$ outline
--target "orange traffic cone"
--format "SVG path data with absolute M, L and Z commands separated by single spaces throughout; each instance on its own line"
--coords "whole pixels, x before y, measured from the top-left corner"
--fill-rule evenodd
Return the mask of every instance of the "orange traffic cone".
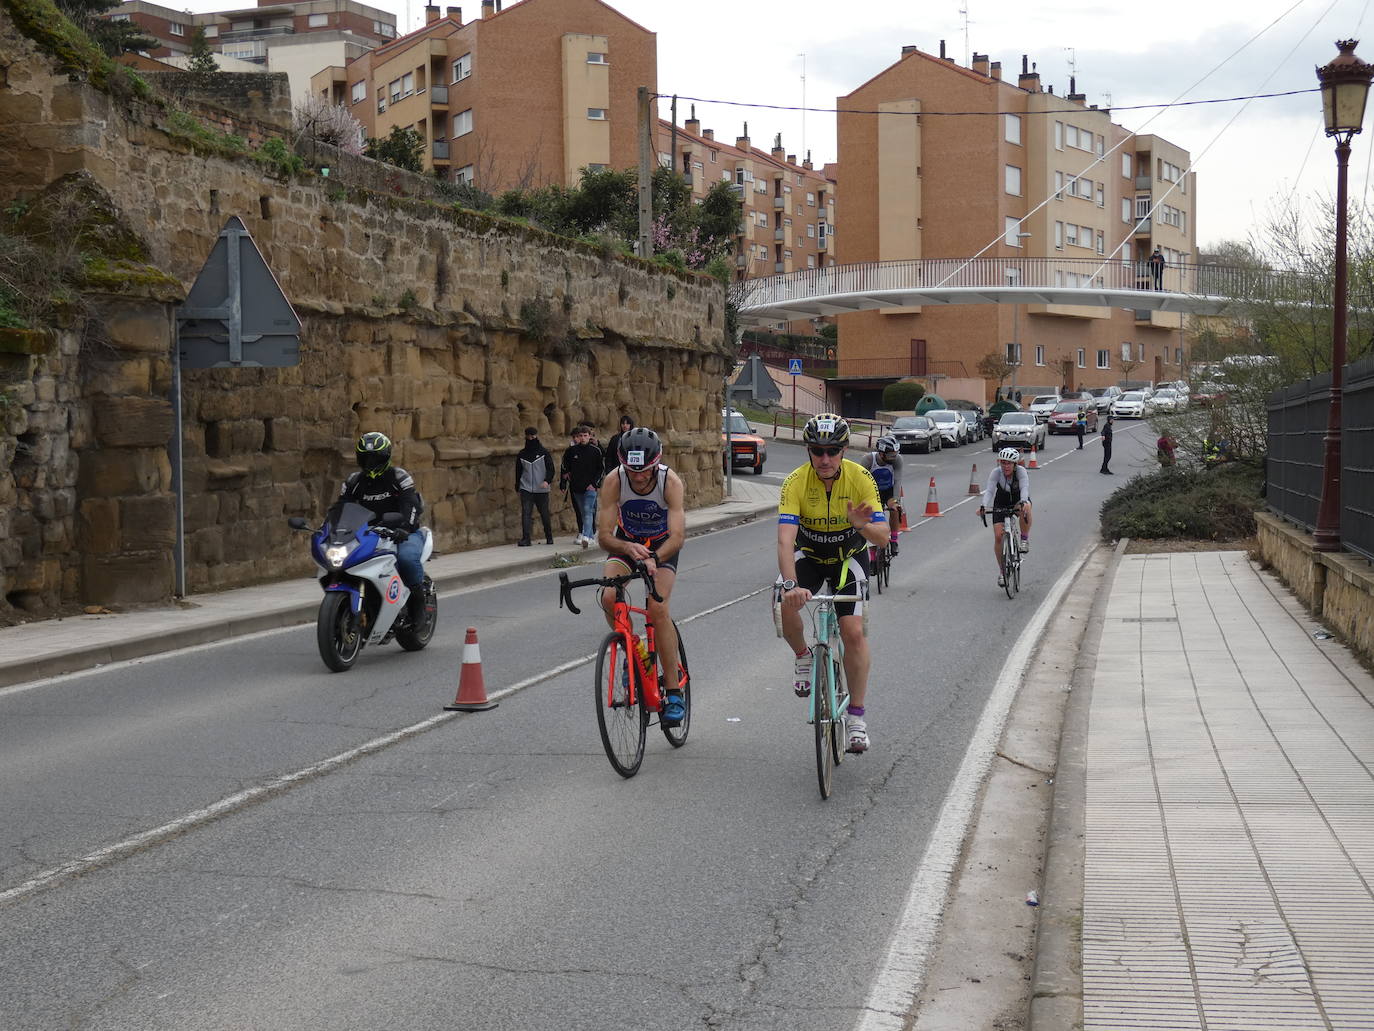
M 935 478 L 932 476 L 929 483 L 928 499 L 924 515 L 927 517 L 939 517 L 943 515 L 939 508 L 936 490 Z
M 899 493 L 898 510 L 899 519 L 898 532 L 904 532 L 909 530 L 907 515 L 907 511 L 904 502 L 904 489 Z
M 486 696 L 476 629 L 468 626 L 465 641 L 457 695 L 453 704 L 444 706 L 444 710 L 475 712 L 495 708 L 499 703 L 488 700 Z
M 1038 469 L 1039 467 L 1036 458 L 1037 451 L 1033 442 L 1032 444 L 1030 454 L 1030 458 L 1026 466 L 1027 469 Z
M 968 490 L 968 495 L 976 495 L 982 493 L 982 488 L 978 487 L 976 462 L 972 468 L 971 472 L 970 483 Z

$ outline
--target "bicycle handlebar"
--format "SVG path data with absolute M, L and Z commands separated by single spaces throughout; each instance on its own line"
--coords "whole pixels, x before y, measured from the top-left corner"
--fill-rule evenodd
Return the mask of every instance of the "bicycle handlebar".
M 1019 501 L 1007 509 L 993 509 L 994 518 L 999 518 L 996 513 L 1000 511 L 1006 514 L 1018 513 L 1024 502 Z M 987 510 L 981 507 L 977 512 L 984 526 L 988 526 L 987 517 Z M 1006 518 L 1004 514 L 1001 518 Z
M 631 572 L 618 577 L 601 577 L 570 581 L 566 572 L 559 573 L 560 590 L 559 595 L 560 608 L 565 606 L 574 614 L 580 614 L 581 610 L 572 602 L 572 591 L 577 588 L 588 586 L 612 587 L 619 589 L 635 579 L 643 579 L 648 596 L 653 600 L 661 603 L 664 599 L 656 592 L 653 579 L 643 562 L 633 561 L 631 565 Z

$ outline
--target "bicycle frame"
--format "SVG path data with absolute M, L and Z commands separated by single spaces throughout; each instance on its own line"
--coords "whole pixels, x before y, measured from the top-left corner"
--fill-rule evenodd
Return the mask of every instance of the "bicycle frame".
M 663 697 L 658 685 L 656 640 L 653 624 L 649 621 L 647 608 L 630 604 L 626 585 L 639 578 L 645 583 L 648 595 L 656 601 L 663 601 L 655 590 L 652 578 L 641 563 L 635 563 L 631 572 L 618 577 L 594 578 L 570 582 L 566 573 L 560 573 L 560 606 L 564 605 L 576 615 L 582 611 L 572 602 L 572 589 L 584 586 L 598 586 L 615 590 L 612 620 L 612 632 L 620 637 L 620 647 L 635 658 L 629 667 L 636 671 L 629 686 L 629 705 L 638 704 L 641 689 L 647 706 L 659 713 L 663 708 Z M 633 617 L 636 613 L 643 618 L 646 659 L 640 662 L 635 645 L 641 638 L 634 632 Z M 683 671 L 679 668 L 679 681 L 683 680 Z M 611 704 L 614 700 L 608 696 L 607 703 Z M 618 658 L 612 650 L 612 659 Z

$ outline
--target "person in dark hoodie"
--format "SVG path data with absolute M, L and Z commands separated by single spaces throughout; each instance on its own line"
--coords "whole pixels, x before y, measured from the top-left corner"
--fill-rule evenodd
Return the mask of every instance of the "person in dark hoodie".
M 538 509 L 546 537 L 545 544 L 553 544 L 549 504 L 550 483 L 553 479 L 555 469 L 552 456 L 538 439 L 538 430 L 534 427 L 527 427 L 524 432 L 525 442 L 521 451 L 517 453 L 515 466 L 516 488 L 520 496 L 522 536 L 517 545 L 522 547 L 531 545 L 532 518 L 534 508 Z
M 604 456 L 600 447 L 592 438 L 590 426 L 579 424 L 572 431 L 572 444 L 564 454 L 561 462 L 559 488 L 569 492 L 580 523 L 576 543 L 585 549 L 594 541 L 596 532 L 596 517 L 598 493 L 603 477 Z
M 633 418 L 627 413 L 623 413 L 619 421 L 619 432 L 612 436 L 605 450 L 604 467 L 604 472 L 609 474 L 614 471 L 620 463 L 619 454 L 619 446 L 621 437 L 635 426 Z

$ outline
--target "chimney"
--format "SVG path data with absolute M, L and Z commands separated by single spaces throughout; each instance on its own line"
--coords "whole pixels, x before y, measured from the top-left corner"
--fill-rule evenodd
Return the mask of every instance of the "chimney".
M 1031 92 L 1041 92 L 1038 72 L 1034 70 L 1034 66 L 1028 62 L 1028 55 L 1023 55 L 1021 72 L 1018 78 L 1018 87 Z
M 750 149 L 750 139 L 748 133 L 748 124 L 746 120 L 743 125 L 743 134 L 737 138 L 735 146 L 739 149 L 747 151 Z
M 426 24 L 432 24 L 440 19 L 440 8 L 438 5 L 430 4 L 425 7 Z
M 714 129 L 705 129 L 700 132 L 702 137 L 707 140 L 714 140 Z
M 462 24 L 462 11 L 461 7 L 453 6 L 447 6 L 446 11 L 447 17 L 454 21 L 461 26 Z
M 946 41 L 942 39 L 939 42 L 939 58 L 942 60 L 947 60 L 946 53 Z
M 803 169 L 812 170 L 814 168 L 811 156 L 811 152 L 808 150 L 802 165 Z
M 781 133 L 778 133 L 775 137 L 774 143 L 770 153 L 773 158 L 777 160 L 784 160 L 785 156 L 785 151 L 781 142 Z
M 901 49 L 901 56 L 904 58 L 917 52 L 918 47 L 914 45 L 904 45 Z
M 1069 92 L 1067 95 L 1067 99 L 1080 105 L 1084 105 L 1086 100 L 1086 95 L 1077 92 L 1076 85 L 1076 77 L 1071 75 L 1070 81 Z
M 988 76 L 988 71 L 989 57 L 985 54 L 979 54 L 975 52 L 972 57 L 971 62 L 972 70 L 981 75 Z
M 994 80 L 1001 81 L 1002 77 L 1002 70 L 1001 61 L 996 62 L 992 62 L 990 66 L 990 75 Z
M 689 116 L 684 123 L 684 130 L 689 133 L 696 135 L 700 135 L 700 123 L 695 114 L 695 105 L 692 103 Z
M 495 0 L 482 0 L 482 18 L 485 19 L 492 17 L 495 12 Z

